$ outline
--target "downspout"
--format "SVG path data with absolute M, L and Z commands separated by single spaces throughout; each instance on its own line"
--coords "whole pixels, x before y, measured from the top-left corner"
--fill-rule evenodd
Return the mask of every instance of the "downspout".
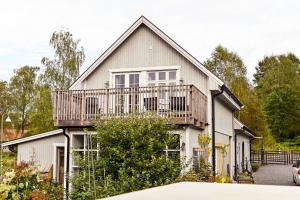
M 237 180 L 237 137 L 238 133 L 235 132 L 235 140 L 234 145 L 235 145 L 234 149 L 235 153 L 234 157 L 235 161 L 235 169 L 234 174 L 235 172 L 234 176 L 234 180 Z
M 212 164 L 213 172 L 213 176 L 216 176 L 216 168 L 215 151 L 215 101 L 214 101 L 216 97 L 220 95 L 224 92 L 225 86 L 226 85 L 222 85 L 221 90 L 221 91 L 215 94 L 212 94 Z
M 66 164 L 66 180 L 65 178 L 66 184 L 66 191 L 65 189 L 66 195 L 66 199 L 68 199 L 69 193 L 69 162 L 70 146 L 70 139 L 69 135 L 67 135 L 65 131 L 67 129 L 63 128 L 63 135 L 66 137 L 67 141 L 67 148 L 66 153 L 67 151 Z

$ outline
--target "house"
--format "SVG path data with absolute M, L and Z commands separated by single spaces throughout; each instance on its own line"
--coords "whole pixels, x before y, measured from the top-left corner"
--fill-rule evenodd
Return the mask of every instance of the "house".
M 92 124 L 93 120 L 104 120 L 113 117 L 124 117 L 134 114 L 142 117 L 153 112 L 162 117 L 171 119 L 183 129 L 173 131 L 180 136 L 179 149 L 166 149 L 166 154 L 177 153 L 189 160 L 197 160 L 204 150 L 198 142 L 199 135 L 209 135 L 212 139 L 212 153 L 207 160 L 212 163 L 215 174 L 227 174 L 233 178 L 235 167 L 235 127 L 234 112 L 241 109 L 243 105 L 230 91 L 219 78 L 212 73 L 194 57 L 147 19 L 142 16 L 119 37 L 72 85 L 67 91 L 56 91 L 53 96 L 54 117 L 55 125 L 59 128 L 60 136 L 65 136 L 64 141 L 54 141 L 52 147 L 47 153 L 55 155 L 53 164 L 54 174 L 57 174 L 58 166 L 64 165 L 64 173 L 69 174 L 78 171 L 79 167 L 74 156 L 83 154 L 88 150 L 93 151 L 98 157 L 99 151 L 99 146 L 89 146 L 95 132 Z M 46 143 L 47 136 L 34 141 Z M 60 157 L 64 151 L 64 162 L 60 164 Z M 21 143 L 7 143 L 3 145 L 12 145 Z M 69 188 L 67 180 L 64 187 Z M 84 132 L 85 128 L 89 129 L 88 133 Z
M 250 161 L 251 145 L 251 140 L 255 138 L 255 134 L 246 126 L 240 121 L 238 119 L 234 118 L 234 122 L 235 140 L 234 138 L 235 144 L 235 166 L 236 170 L 235 172 L 237 173 L 245 171 L 250 171 L 251 169 Z

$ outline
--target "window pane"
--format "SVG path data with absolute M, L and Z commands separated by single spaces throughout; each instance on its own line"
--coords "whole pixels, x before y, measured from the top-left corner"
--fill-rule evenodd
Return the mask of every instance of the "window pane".
M 159 80 L 166 80 L 166 72 L 159 72 Z
M 159 98 L 161 99 L 165 99 L 166 98 L 166 94 L 165 89 L 167 88 L 163 87 L 164 85 L 165 87 L 166 83 L 159 83 L 158 86 L 160 86 L 159 89 L 158 93 L 159 91 Z
M 139 87 L 139 74 L 130 74 L 129 77 L 129 87 Z
M 125 86 L 125 75 L 116 75 L 115 78 L 115 84 L 116 88 L 124 88 Z
M 149 72 L 148 75 L 148 80 L 151 81 L 155 81 L 156 80 L 155 73 L 156 72 Z
M 169 74 L 169 80 L 176 80 L 176 71 L 170 71 Z

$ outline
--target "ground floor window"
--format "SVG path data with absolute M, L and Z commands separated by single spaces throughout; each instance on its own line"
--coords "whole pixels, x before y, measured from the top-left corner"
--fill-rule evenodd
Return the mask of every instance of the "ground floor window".
M 171 134 L 172 138 L 172 142 L 166 146 L 166 149 L 164 151 L 166 155 L 167 158 L 172 159 L 180 159 L 180 134 Z

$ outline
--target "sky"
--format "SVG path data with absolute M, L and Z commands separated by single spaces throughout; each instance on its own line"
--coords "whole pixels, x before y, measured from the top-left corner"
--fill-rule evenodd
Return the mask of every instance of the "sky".
M 94 62 L 124 31 L 142 15 L 146 17 L 195 57 L 202 62 L 210 57 L 211 53 L 216 46 L 221 44 L 230 50 L 236 52 L 243 60 L 247 68 L 250 81 L 258 63 L 265 55 L 274 55 L 293 52 L 300 58 L 300 1 L 296 0 L 197 0 L 186 0 L 182 1 L 174 0 L 153 0 L 149 1 L 139 0 L 105 0 L 25 0 L 0 0 L 0 80 L 9 81 L 15 69 L 25 65 L 38 66 L 42 68 L 41 61 L 43 57 L 53 58 L 53 50 L 49 45 L 49 41 L 53 32 L 63 28 L 69 30 L 76 39 L 81 39 L 80 45 L 84 47 L 86 59 L 81 69 L 81 73 Z

